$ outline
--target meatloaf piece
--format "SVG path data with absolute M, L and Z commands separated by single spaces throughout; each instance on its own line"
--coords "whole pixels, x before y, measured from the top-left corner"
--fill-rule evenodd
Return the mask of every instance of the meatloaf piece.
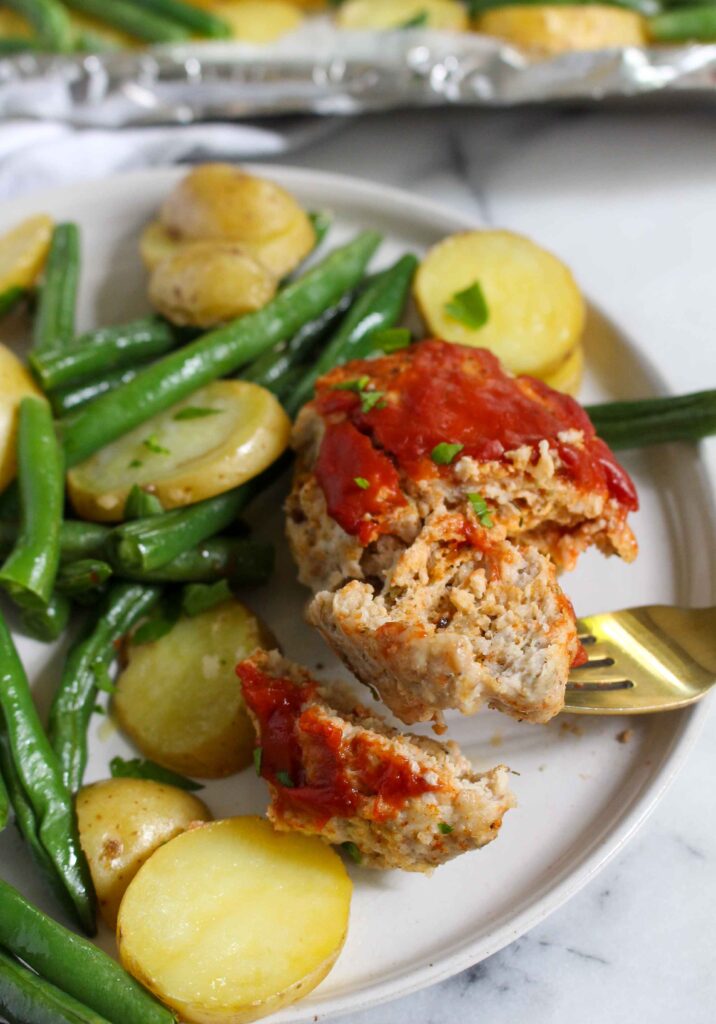
M 405 722 L 440 720 L 443 708 L 472 713 L 485 701 L 520 718 L 545 722 L 561 709 L 569 667 L 580 654 L 573 612 L 557 583 L 556 569 L 573 566 L 579 552 L 591 544 L 631 560 L 637 545 L 626 520 L 637 501 L 633 485 L 576 401 L 529 377 L 510 377 L 489 351 L 429 340 L 384 358 L 348 363 L 318 381 L 315 399 L 300 412 L 292 440 L 298 457 L 293 488 L 287 504 L 287 532 L 302 581 L 316 592 L 306 616 L 362 681 L 376 687 L 389 708 Z
M 317 683 L 308 672 L 282 658 L 278 653 L 260 651 L 237 666 L 245 701 L 258 735 L 256 762 L 271 791 L 270 819 L 277 828 L 319 835 L 331 844 L 349 844 L 349 850 L 364 866 L 426 872 L 464 852 L 484 846 L 497 837 L 504 813 L 516 803 L 508 787 L 507 770 L 503 765 L 478 774 L 454 745 L 410 734 L 402 735 L 357 703 L 344 685 Z

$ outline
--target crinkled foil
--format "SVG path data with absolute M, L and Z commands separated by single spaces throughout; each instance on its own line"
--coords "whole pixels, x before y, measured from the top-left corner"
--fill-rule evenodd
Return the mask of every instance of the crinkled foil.
M 210 118 L 235 118 L 302 113 L 347 114 L 398 107 L 449 105 L 499 106 L 573 100 L 596 100 L 672 93 L 716 96 L 716 44 L 571 53 L 541 61 L 493 38 L 466 33 L 461 35 L 414 30 L 378 34 L 341 31 L 320 18 L 270 46 L 251 46 L 232 43 L 193 44 L 72 57 L 27 54 L 0 61 L 0 117 L 51 118 L 85 126 L 118 127 L 128 125 L 189 122 Z

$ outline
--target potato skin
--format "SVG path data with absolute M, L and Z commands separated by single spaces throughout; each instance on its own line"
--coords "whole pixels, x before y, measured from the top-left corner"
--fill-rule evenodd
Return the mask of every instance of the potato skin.
M 160 260 L 151 275 L 149 286 L 149 298 L 155 309 L 175 324 L 208 328 L 261 309 L 276 293 L 277 279 L 238 243 L 223 241 L 200 241 L 181 245 L 171 254 Z
M 139 246 L 140 256 L 144 265 L 148 271 L 152 272 L 162 260 L 176 252 L 183 243 L 158 220 L 156 219 L 149 222 L 143 230 L 140 236 Z
M 545 382 L 554 389 L 575 397 L 578 395 L 581 386 L 584 370 L 584 349 L 580 343 L 550 375 L 544 378 Z
M 0 493 L 14 479 L 16 472 L 16 439 L 18 410 L 21 399 L 28 396 L 43 396 L 28 372 L 10 349 L 0 343 Z
M 647 45 L 646 20 L 636 12 L 599 4 L 580 6 L 546 5 L 505 7 L 487 11 L 473 22 L 477 32 L 499 37 L 517 46 L 550 54 L 583 50 L 596 50 L 614 47 Z
M 516 374 L 526 373 L 542 378 L 556 370 L 578 343 L 584 330 L 586 304 L 570 271 L 558 258 L 528 238 L 506 230 L 474 230 L 449 236 L 431 248 L 424 258 L 415 276 L 414 293 L 419 310 L 433 336 L 461 344 L 487 348 L 497 356 L 508 370 Z M 445 307 L 456 295 L 476 282 L 480 284 L 488 309 L 488 320 L 481 328 L 474 328 L 451 315 Z
M 468 26 L 468 17 L 464 6 L 455 0 L 349 0 L 338 8 L 336 17 L 339 25 L 344 28 L 366 30 L 384 30 L 403 26 L 412 19 L 418 17 L 424 20 L 425 27 L 441 30 L 465 30 Z
M 303 16 L 301 8 L 322 6 L 321 4 L 291 3 L 284 0 L 229 0 L 192 0 L 196 5 L 212 11 L 230 24 L 234 38 L 241 42 L 256 43 L 268 43 L 297 28 L 301 22 Z
M 244 1024 L 265 1016 L 307 995 L 330 971 L 344 943 L 350 907 L 352 885 L 341 858 L 317 837 L 275 831 L 267 821 L 252 816 L 214 822 L 181 835 L 158 851 L 138 873 L 121 904 L 117 932 L 120 961 L 129 972 L 189 1024 Z
M 76 808 L 81 844 L 87 858 L 97 895 L 100 912 L 106 923 L 114 930 L 121 901 L 127 887 L 142 865 L 156 849 L 196 822 L 211 821 L 211 814 L 201 800 L 183 790 L 149 780 L 118 778 L 95 783 L 80 790 L 76 798 Z
M 197 778 L 221 778 L 234 774 L 252 762 L 254 731 L 248 716 L 235 672 L 235 665 L 257 647 L 272 645 L 273 639 L 267 627 L 241 602 L 232 599 L 192 618 L 182 617 L 167 635 L 155 642 L 129 647 L 128 663 L 118 678 L 113 707 L 119 725 L 145 756 L 170 769 Z

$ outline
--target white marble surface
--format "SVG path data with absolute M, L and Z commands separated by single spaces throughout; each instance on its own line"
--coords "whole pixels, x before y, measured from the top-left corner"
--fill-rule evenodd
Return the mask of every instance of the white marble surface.
M 646 348 L 679 391 L 716 385 L 716 258 L 716 137 L 712 111 L 613 111 L 432 112 L 385 115 L 348 123 L 335 135 L 289 158 L 291 163 L 354 174 L 442 200 L 479 222 L 526 232 L 565 258 L 589 293 Z M 627 1024 L 643 1020 L 647 1024 L 712 1024 L 716 1019 L 715 923 L 716 919 L 716 790 L 710 781 L 716 771 L 716 717 L 712 714 L 684 770 L 634 840 L 590 885 L 536 929 L 491 958 L 447 982 L 377 1009 L 351 1015 L 351 1024 Z M 592 258 L 593 242 L 608 238 L 613 256 L 607 265 Z M 706 446 L 710 467 L 716 471 L 716 442 Z

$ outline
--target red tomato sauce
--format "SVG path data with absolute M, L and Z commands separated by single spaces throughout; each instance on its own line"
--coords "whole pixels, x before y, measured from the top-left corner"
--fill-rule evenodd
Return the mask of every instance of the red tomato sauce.
M 318 382 L 314 404 L 327 426 L 316 466 L 316 477 L 326 496 L 329 514 L 349 533 L 357 535 L 364 545 L 385 530 L 386 514 L 402 505 L 398 469 L 414 480 L 449 474 L 452 466 L 437 466 L 430 454 L 440 442 L 463 445 L 453 464 L 463 455 L 482 461 L 500 460 L 517 448 L 530 445 L 537 461 L 539 442 L 546 439 L 563 461 L 559 471 L 581 489 L 608 494 L 628 511 L 639 507 L 635 487 L 606 444 L 596 434 L 588 415 L 575 400 L 528 376 L 512 378 L 503 371 L 496 357 L 487 351 L 431 339 L 377 360 L 355 361 L 328 374 Z M 584 444 L 579 446 L 559 439 L 559 434 L 572 429 L 583 431 Z M 369 377 L 365 387 L 356 391 L 335 389 L 338 384 Z M 361 396 L 378 390 L 383 398 L 369 409 Z M 355 482 L 357 476 L 369 482 L 363 490 Z
M 260 774 L 276 788 L 275 804 L 279 812 L 286 809 L 311 814 L 320 828 L 332 817 L 351 817 L 365 799 L 376 798 L 372 818 L 380 820 L 395 816 L 408 799 L 435 789 L 414 771 L 408 760 L 376 747 L 370 736 L 360 734 L 344 740 L 341 728 L 323 717 L 315 706 L 303 707 L 315 696 L 317 684 L 312 682 L 300 686 L 287 679 L 267 675 L 249 660 L 236 666 L 245 701 L 259 723 L 261 757 Z

